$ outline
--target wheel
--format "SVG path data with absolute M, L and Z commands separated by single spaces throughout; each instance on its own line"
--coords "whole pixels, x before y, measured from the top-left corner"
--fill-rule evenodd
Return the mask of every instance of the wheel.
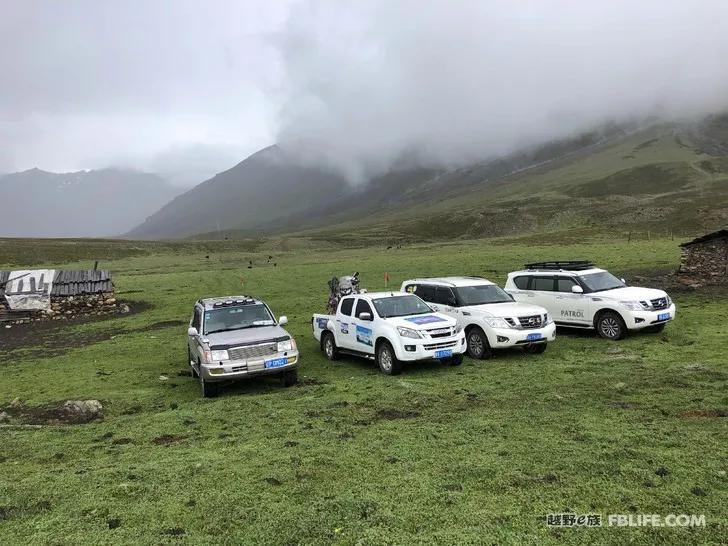
M 619 340 L 624 338 L 627 333 L 627 329 L 623 319 L 618 313 L 611 311 L 606 311 L 599 316 L 596 323 L 596 327 L 598 332 L 601 337 L 613 340 Z
M 339 356 L 338 349 L 336 346 L 334 335 L 330 332 L 326 331 L 323 335 L 321 342 L 323 352 L 328 360 L 333 361 L 337 360 Z
M 218 386 L 213 383 L 207 382 L 201 374 L 199 380 L 201 389 L 201 393 L 203 398 L 210 398 L 215 397 L 218 393 Z
M 450 366 L 459 366 L 462 364 L 463 360 L 463 355 L 461 354 L 456 354 L 446 360 L 445 363 Z
M 523 348 L 525 352 L 531 354 L 541 354 L 545 351 L 547 347 L 547 343 L 544 342 L 540 343 L 527 345 Z
M 376 360 L 379 367 L 382 372 L 388 375 L 397 375 L 401 373 L 401 364 L 396 357 L 396 355 L 390 343 L 385 340 L 378 345 L 376 352 Z
M 650 326 L 644 329 L 644 332 L 649 333 L 658 333 L 662 332 L 665 328 L 666 324 L 662 323 L 663 324 L 659 324 L 652 326 Z
M 296 369 L 285 373 L 281 375 L 281 385 L 286 388 L 293 386 L 297 383 L 298 379 Z
M 489 359 L 492 355 L 492 350 L 489 344 L 487 337 L 481 328 L 474 326 L 466 332 L 467 344 L 467 352 L 470 357 L 476 359 Z
M 193 378 L 197 378 L 198 374 L 193 364 L 192 365 L 193 361 L 191 353 L 189 347 L 188 348 L 188 364 L 191 370 L 191 374 Z

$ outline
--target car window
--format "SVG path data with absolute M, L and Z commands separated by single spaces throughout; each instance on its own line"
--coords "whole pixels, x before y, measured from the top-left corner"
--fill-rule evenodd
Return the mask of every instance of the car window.
M 377 311 L 380 318 L 387 318 L 425 314 L 432 313 L 432 309 L 419 297 L 415 295 L 400 295 L 374 299 L 373 303 Z
M 554 276 L 533 276 L 531 283 L 531 290 L 544 291 L 554 291 Z
M 517 288 L 521 289 L 523 290 L 528 289 L 529 281 L 532 278 L 529 276 L 517 276 L 519 277 L 515 277 L 513 281 Z
M 205 335 L 217 332 L 230 331 L 241 329 L 274 325 L 275 321 L 266 306 L 262 304 L 255 304 L 253 305 L 231 306 L 221 307 L 209 310 L 205 312 L 205 324 L 204 333 Z
M 340 308 L 340 311 L 343 315 L 350 316 L 353 308 L 354 298 L 343 298 Z
M 477 285 L 473 286 L 468 286 L 458 287 L 453 290 L 457 293 L 459 304 L 465 306 L 512 302 L 513 298 L 509 294 L 499 287 L 495 285 Z
M 357 301 L 355 317 L 359 317 L 363 313 L 368 313 L 374 317 L 371 307 L 367 301 L 363 299 L 360 299 Z
M 435 290 L 434 286 L 428 285 L 417 285 L 414 290 L 414 294 L 418 296 L 425 301 L 434 302 L 435 298 Z
M 557 277 L 557 292 L 571 292 L 573 286 L 577 284 L 573 278 L 567 277 Z
M 444 305 L 456 306 L 457 304 L 455 297 L 451 289 L 448 287 L 437 286 L 435 289 L 435 293 L 433 303 L 436 303 Z

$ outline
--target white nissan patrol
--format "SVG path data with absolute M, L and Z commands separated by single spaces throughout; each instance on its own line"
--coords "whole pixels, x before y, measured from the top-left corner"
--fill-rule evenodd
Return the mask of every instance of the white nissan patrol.
M 514 301 L 513 297 L 495 284 L 481 277 L 444 277 L 442 278 L 422 278 L 405 281 L 402 285 L 401 291 L 416 294 L 437 311 L 455 318 L 466 333 L 467 351 L 470 357 L 482 359 L 492 357 L 492 349 L 501 349 L 513 347 L 523 347 L 526 352 L 541 353 L 545 351 L 548 342 L 555 339 L 555 326 L 544 307 Z
M 526 264 L 526 270 L 509 273 L 505 288 L 517 301 L 531 303 L 545 307 L 558 325 L 583 328 L 595 328 L 601 337 L 615 340 L 624 338 L 629 330 L 662 331 L 666 323 L 675 318 L 676 308 L 668 294 L 661 290 L 627 286 L 624 280 L 619 278 L 587 261 L 554 261 Z

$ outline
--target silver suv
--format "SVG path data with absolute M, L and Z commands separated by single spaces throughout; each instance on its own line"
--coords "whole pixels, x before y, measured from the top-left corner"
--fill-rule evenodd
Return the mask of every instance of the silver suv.
M 196 302 L 188 331 L 188 360 L 193 376 L 199 378 L 202 397 L 214 396 L 223 382 L 262 375 L 279 375 L 284 388 L 297 383 L 297 372 L 299 353 L 294 339 L 283 327 L 288 319 L 283 315 L 276 321 L 269 307 L 262 301 L 246 296 L 225 297 L 201 299 Z

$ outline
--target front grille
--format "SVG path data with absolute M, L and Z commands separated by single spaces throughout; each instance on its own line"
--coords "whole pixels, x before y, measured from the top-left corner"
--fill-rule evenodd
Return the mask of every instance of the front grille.
M 534 315 L 532 316 L 528 316 L 518 317 L 519 323 L 522 329 L 532 329 L 541 328 L 543 321 L 542 315 Z
M 442 349 L 454 347 L 458 344 L 455 340 L 451 342 L 447 342 L 430 344 L 425 344 L 424 346 L 425 350 L 429 350 Z
M 656 310 L 660 310 L 668 308 L 669 306 L 667 302 L 667 298 L 663 297 L 664 298 L 659 298 L 651 300 L 650 302 L 652 306 L 652 308 Z
M 449 328 L 443 328 L 428 330 L 427 331 L 430 337 L 433 338 L 449 337 L 449 336 L 453 335 L 453 329 L 448 327 Z
M 277 343 L 265 343 L 263 344 L 255 345 L 233 348 L 228 350 L 229 355 L 232 360 L 239 360 L 263 357 L 277 353 Z
M 240 366 L 233 366 L 231 370 L 231 371 L 235 373 L 240 372 L 247 371 L 247 367 L 246 365 L 242 365 Z

